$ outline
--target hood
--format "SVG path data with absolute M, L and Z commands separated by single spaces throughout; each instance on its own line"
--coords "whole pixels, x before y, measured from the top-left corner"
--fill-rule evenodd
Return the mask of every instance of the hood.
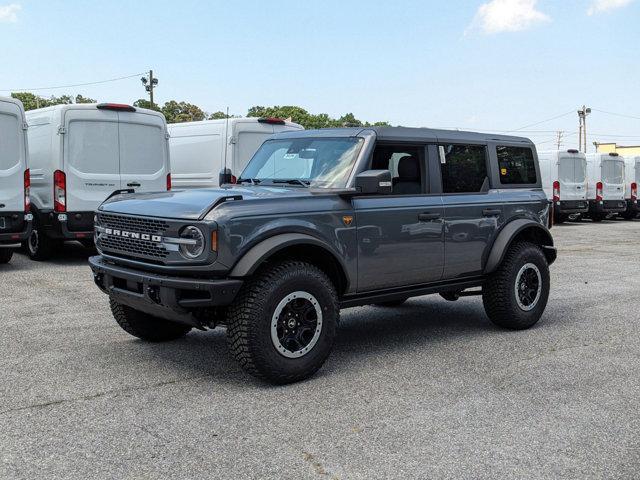
M 297 197 L 312 195 L 310 190 L 298 187 L 262 187 L 258 186 L 246 187 L 237 187 L 232 187 L 185 190 L 175 190 L 167 192 L 151 193 L 137 193 L 116 195 L 108 199 L 99 207 L 100 211 L 134 215 L 174 219 L 197 220 L 202 219 L 214 206 L 227 201 L 252 201 L 270 198 Z

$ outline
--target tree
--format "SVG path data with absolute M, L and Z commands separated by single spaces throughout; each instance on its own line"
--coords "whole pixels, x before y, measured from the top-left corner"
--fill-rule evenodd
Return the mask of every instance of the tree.
M 149 109 L 161 112 L 161 108 L 158 105 L 154 103 L 153 108 L 152 107 L 150 101 L 145 99 L 137 99 L 133 104 L 134 107 Z
M 204 120 L 206 116 L 205 112 L 197 106 L 186 102 L 176 102 L 174 99 L 165 103 L 161 109 L 168 123 L 178 123 Z
M 331 118 L 327 113 L 313 114 L 300 107 L 294 106 L 275 106 L 271 107 L 255 106 L 248 109 L 247 117 L 268 117 L 291 118 L 293 122 L 300 124 L 306 129 L 336 128 L 354 126 L 371 126 L 370 122 L 363 122 L 357 119 L 352 113 L 348 113 L 337 119 Z M 389 125 L 387 122 L 375 122 L 375 126 Z
M 63 95 L 59 97 L 52 96 L 48 98 L 41 97 L 29 92 L 15 92 L 10 95 L 14 98 L 18 99 L 23 103 L 25 110 L 30 110 L 62 104 L 85 103 L 97 103 L 96 100 L 78 95 L 75 98 L 75 103 L 73 97 L 69 95 Z
M 75 98 L 75 103 L 78 104 L 89 104 L 96 103 L 98 102 L 94 99 L 82 96 L 83 95 L 78 94 Z
M 219 111 L 209 114 L 207 119 L 212 120 L 231 118 L 235 117 L 232 115 L 227 115 L 225 112 Z

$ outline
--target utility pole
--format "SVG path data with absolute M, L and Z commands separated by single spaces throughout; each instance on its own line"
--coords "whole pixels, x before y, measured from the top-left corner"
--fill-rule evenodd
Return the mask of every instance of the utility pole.
M 563 135 L 564 133 L 564 132 L 560 130 L 558 131 L 557 132 L 557 150 L 560 150 L 561 148 Z
M 141 78 L 141 81 L 145 87 L 145 90 L 149 93 L 150 99 L 150 105 L 152 110 L 154 107 L 154 89 L 158 83 L 158 79 L 153 77 L 153 70 L 150 70 L 147 78 L 146 76 Z
M 579 119 L 579 150 L 586 153 L 587 149 L 587 138 L 586 121 L 586 117 L 591 113 L 591 109 L 583 105 L 581 109 L 577 111 Z

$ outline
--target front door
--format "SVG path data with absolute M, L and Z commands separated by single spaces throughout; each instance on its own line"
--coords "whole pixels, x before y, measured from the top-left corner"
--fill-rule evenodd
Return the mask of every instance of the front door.
M 370 169 L 390 169 L 393 179 L 393 195 L 355 197 L 353 201 L 357 225 L 358 249 L 358 292 L 438 281 L 442 277 L 444 257 L 442 201 L 440 195 L 429 195 L 427 185 L 426 146 L 411 146 L 377 145 Z

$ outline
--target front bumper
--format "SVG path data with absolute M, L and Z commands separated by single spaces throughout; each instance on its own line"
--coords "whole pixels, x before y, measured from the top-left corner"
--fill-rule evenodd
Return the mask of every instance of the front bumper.
M 18 246 L 21 242 L 25 240 L 30 236 L 32 229 L 32 215 L 30 214 L 19 213 L 17 215 L 21 215 L 24 220 L 20 219 L 21 224 L 16 224 L 17 229 L 15 228 L 8 228 L 8 231 L 4 231 L 0 228 L 0 245 L 5 246 L 9 245 L 14 246 L 14 245 Z M 2 225 L 7 225 L 7 220 L 3 219 Z M 11 215 L 11 219 L 15 220 L 16 215 Z
M 571 214 L 584 213 L 588 212 L 589 208 L 589 204 L 587 200 L 571 201 L 564 201 L 559 201 L 554 204 L 554 209 L 557 214 Z
M 589 200 L 589 213 L 607 214 L 614 213 L 621 213 L 625 211 L 627 207 L 627 204 L 625 200 L 607 200 L 601 201 Z
M 243 284 L 243 280 L 221 279 L 205 279 L 174 277 L 127 268 L 107 262 L 102 256 L 89 257 L 89 262 L 97 286 L 117 302 L 154 316 L 198 327 L 202 324 L 195 315 L 195 310 L 228 305 L 232 303 Z

